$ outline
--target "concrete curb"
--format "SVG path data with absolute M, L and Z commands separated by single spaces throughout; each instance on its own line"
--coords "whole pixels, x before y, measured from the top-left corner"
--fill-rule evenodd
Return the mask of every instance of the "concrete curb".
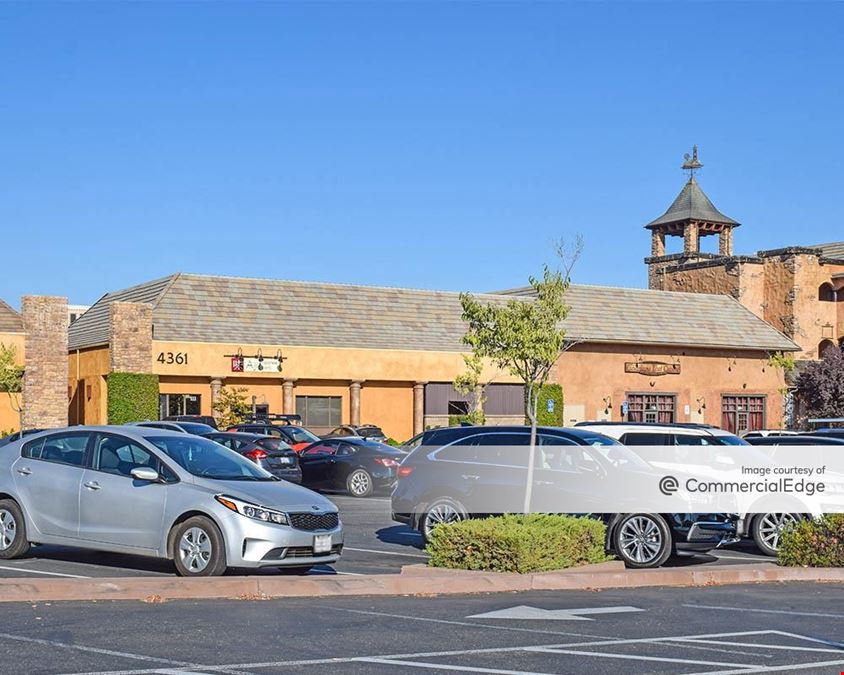
M 131 600 L 151 602 L 180 599 L 266 599 L 296 597 L 435 595 L 510 592 L 534 590 L 591 590 L 662 586 L 675 587 L 794 581 L 844 583 L 844 568 L 787 568 L 768 563 L 697 569 L 664 568 L 652 570 L 626 570 L 618 561 L 565 570 L 525 575 L 433 569 L 420 565 L 404 567 L 401 574 L 360 576 L 304 577 L 234 577 L 186 579 L 176 577 L 89 579 L 54 579 L 12 578 L 0 579 L 0 602 L 90 601 L 95 600 Z

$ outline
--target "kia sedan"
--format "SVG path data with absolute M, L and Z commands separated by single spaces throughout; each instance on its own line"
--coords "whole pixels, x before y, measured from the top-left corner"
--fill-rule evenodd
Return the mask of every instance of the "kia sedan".
M 220 575 L 229 567 L 255 568 L 276 567 L 304 571 L 313 566 L 338 561 L 343 547 L 343 531 L 336 507 L 325 498 L 305 488 L 278 479 L 245 457 L 205 438 L 178 432 L 139 426 L 101 426 L 53 430 L 19 440 L 0 451 L 0 560 L 24 557 L 32 544 L 52 544 L 172 559 L 179 575 L 195 577 Z

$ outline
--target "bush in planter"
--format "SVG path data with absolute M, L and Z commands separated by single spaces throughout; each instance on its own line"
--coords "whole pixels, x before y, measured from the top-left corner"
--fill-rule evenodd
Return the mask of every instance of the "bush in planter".
M 601 562 L 611 559 L 605 553 L 605 525 L 600 521 L 591 518 L 546 514 L 496 516 L 482 519 L 472 519 L 437 526 L 433 531 L 426 549 L 430 556 L 429 565 L 454 569 L 525 573 L 545 571 Z
M 844 514 L 828 514 L 816 520 L 810 519 L 801 521 L 791 526 L 783 532 L 778 553 L 778 564 L 785 566 L 824 567 L 844 567 Z

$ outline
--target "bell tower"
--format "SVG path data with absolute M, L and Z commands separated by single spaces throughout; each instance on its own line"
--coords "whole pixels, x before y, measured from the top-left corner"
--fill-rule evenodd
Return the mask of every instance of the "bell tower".
M 681 168 L 689 173 L 688 180 L 675 200 L 663 215 L 647 224 L 645 228 L 651 230 L 651 255 L 645 259 L 649 273 L 649 288 L 660 289 L 662 285 L 657 272 L 664 267 L 714 258 L 732 256 L 733 244 L 733 229 L 741 224 L 722 213 L 716 208 L 698 185 L 695 173 L 704 166 L 699 160 L 696 144 L 691 155 L 686 154 Z M 719 235 L 719 254 L 714 254 L 700 252 L 700 237 Z M 683 252 L 666 255 L 665 237 L 683 237 Z

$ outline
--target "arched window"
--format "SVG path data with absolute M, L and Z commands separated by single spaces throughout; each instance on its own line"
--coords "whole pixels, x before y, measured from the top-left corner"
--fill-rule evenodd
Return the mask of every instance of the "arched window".
M 832 348 L 834 349 L 838 347 L 834 341 L 829 339 L 824 339 L 819 343 L 818 348 L 818 357 L 823 358 L 824 354 L 828 349 Z
M 818 297 L 819 301 L 828 302 L 836 302 L 836 292 L 833 287 L 831 283 L 827 282 L 819 286 L 818 293 Z

